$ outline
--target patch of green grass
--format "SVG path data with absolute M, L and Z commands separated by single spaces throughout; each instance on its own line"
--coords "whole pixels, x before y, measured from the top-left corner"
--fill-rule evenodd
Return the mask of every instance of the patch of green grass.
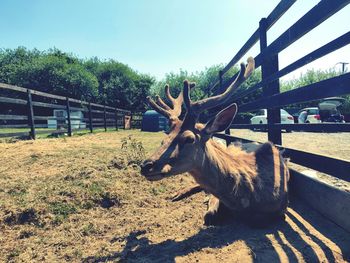
M 150 192 L 154 195 L 158 195 L 166 192 L 167 190 L 165 186 L 163 185 L 161 185 L 157 187 L 152 187 Z
M 97 233 L 98 231 L 94 225 L 95 224 L 89 223 L 85 225 L 84 225 L 81 230 L 81 232 L 83 236 L 87 236 Z
M 100 184 L 102 183 L 97 182 L 93 182 L 92 184 L 88 186 L 88 191 L 90 195 L 94 196 L 98 196 L 102 195 L 104 191 L 104 187 Z
M 63 220 L 67 219 L 69 215 L 77 212 L 77 209 L 75 205 L 69 203 L 63 202 L 53 202 L 49 204 L 49 209 L 51 213 L 55 215 L 54 223 L 58 224 L 63 222 Z
M 20 251 L 18 249 L 14 249 L 14 250 L 10 252 L 7 256 L 7 260 L 12 261 L 10 260 L 14 260 L 14 258 L 19 256 L 20 255 Z

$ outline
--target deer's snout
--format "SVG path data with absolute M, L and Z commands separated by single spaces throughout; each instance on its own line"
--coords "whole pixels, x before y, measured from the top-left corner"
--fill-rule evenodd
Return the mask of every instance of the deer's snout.
M 154 166 L 154 162 L 150 160 L 145 160 L 141 165 L 141 174 L 143 175 L 147 175 Z

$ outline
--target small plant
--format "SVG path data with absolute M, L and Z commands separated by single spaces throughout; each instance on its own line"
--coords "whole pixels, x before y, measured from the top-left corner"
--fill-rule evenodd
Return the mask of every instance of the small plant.
M 55 218 L 53 223 L 57 225 L 63 222 L 64 219 L 68 218 L 69 215 L 77 212 L 77 210 L 75 206 L 74 205 L 63 202 L 52 202 L 54 203 L 50 203 L 50 212 L 55 215 Z
M 81 232 L 83 236 L 87 236 L 97 233 L 97 229 L 95 227 L 92 223 L 88 223 L 88 224 L 83 226 L 81 230 Z
M 122 141 L 121 151 L 122 149 L 123 156 L 127 165 L 127 166 L 132 165 L 140 165 L 145 158 L 145 150 L 141 141 L 138 141 L 130 135 L 127 137 L 122 138 L 121 143 Z

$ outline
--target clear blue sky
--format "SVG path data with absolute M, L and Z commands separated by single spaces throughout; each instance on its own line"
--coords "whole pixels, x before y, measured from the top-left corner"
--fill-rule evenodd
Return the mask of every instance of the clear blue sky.
M 44 50 L 54 47 L 74 54 L 81 58 L 88 58 L 94 56 L 104 59 L 112 58 L 128 65 L 140 72 L 150 74 L 160 79 L 168 72 L 176 72 L 181 68 L 190 72 L 201 70 L 214 64 L 227 63 L 255 30 L 261 18 L 269 14 L 279 1 L 275 0 L 253 0 L 247 1 L 217 0 L 78 0 L 1 0 L 0 9 L 0 29 L 1 35 L 0 48 L 15 48 L 19 46 Z M 285 66 L 314 49 L 349 31 L 350 6 L 347 6 L 332 18 L 281 54 L 280 63 L 281 67 Z M 299 0 L 271 30 L 268 36 L 270 42 L 318 2 L 314 0 Z M 332 67 L 339 61 L 350 62 L 350 45 L 308 66 L 318 68 Z M 248 55 L 255 55 L 259 52 L 256 47 Z M 292 73 L 289 77 L 297 75 L 301 71 Z

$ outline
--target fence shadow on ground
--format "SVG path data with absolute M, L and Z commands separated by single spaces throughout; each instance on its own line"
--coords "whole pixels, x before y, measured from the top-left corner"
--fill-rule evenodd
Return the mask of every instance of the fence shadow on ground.
M 348 238 L 346 232 L 327 220 L 307 206 L 303 204 L 298 200 L 292 200 L 290 208 L 285 221 L 265 229 L 253 229 L 241 223 L 235 221 L 223 226 L 203 228 L 196 234 L 182 241 L 168 240 L 158 243 L 152 243 L 145 235 L 146 231 L 140 231 L 132 232 L 125 238 L 126 244 L 122 251 L 118 251 L 107 256 L 91 256 L 84 259 L 83 262 L 105 262 L 111 260 L 125 261 L 160 262 L 175 262 L 175 258 L 188 255 L 206 248 L 219 249 L 232 244 L 237 241 L 243 241 L 246 245 L 250 253 L 243 255 L 245 260 L 250 259 L 254 262 L 283 262 L 289 260 L 289 262 L 296 262 L 302 260 L 309 262 L 317 262 L 321 261 L 336 262 L 344 260 L 349 260 L 350 252 L 350 238 Z M 231 250 L 232 261 L 237 255 L 238 251 Z

